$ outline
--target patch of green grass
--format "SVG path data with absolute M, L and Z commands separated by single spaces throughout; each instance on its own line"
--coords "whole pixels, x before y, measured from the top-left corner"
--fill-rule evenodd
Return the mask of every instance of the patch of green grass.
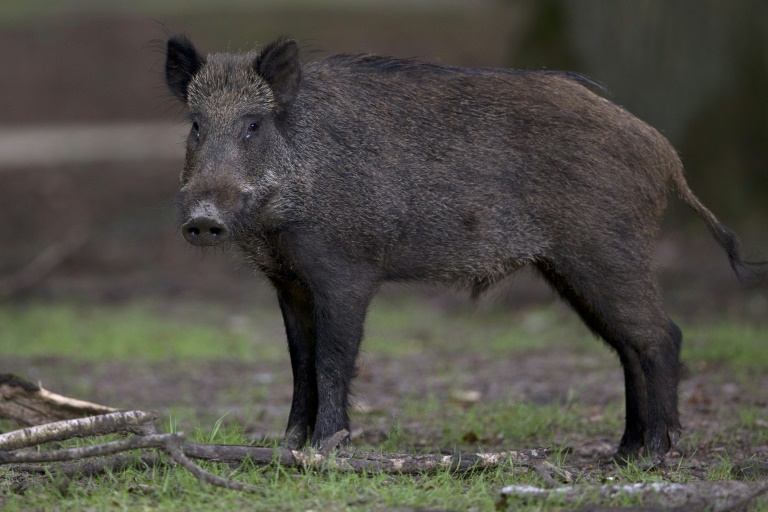
M 497 404 L 479 404 L 463 410 L 458 420 L 444 423 L 444 437 L 459 442 L 469 433 L 474 433 L 479 439 L 504 439 L 508 443 L 523 446 L 533 442 L 538 445 L 551 444 L 556 432 L 560 431 L 565 424 L 571 424 L 575 420 L 573 410 L 558 404 L 538 405 L 527 402 L 522 402 L 504 407 Z
M 463 451 L 507 449 L 511 446 L 563 448 L 570 438 L 577 440 L 594 436 L 614 437 L 618 440 L 624 426 L 624 415 L 623 402 L 617 399 L 604 404 L 597 413 L 593 407 L 585 407 L 576 400 L 565 404 L 555 403 L 538 404 L 528 401 L 517 402 L 513 400 L 486 403 L 482 402 L 470 405 L 450 400 L 442 400 L 433 394 L 423 397 L 410 397 L 403 401 L 402 410 L 394 419 L 392 429 L 381 446 L 363 447 L 369 450 L 382 449 L 386 451 L 407 452 L 414 450 L 413 443 L 427 441 L 428 445 L 420 445 L 419 450 L 457 449 Z
M 768 370 L 768 325 L 758 325 L 746 324 L 736 321 L 722 321 L 709 325 L 692 327 L 684 330 L 683 359 L 687 361 L 701 361 L 728 365 L 736 370 L 752 370 L 763 371 Z
M 405 356 L 437 349 L 444 354 L 459 354 L 474 350 L 509 355 L 549 349 L 555 346 L 566 346 L 570 349 L 591 351 L 604 349 L 571 312 L 557 306 L 519 312 L 507 311 L 499 307 L 483 311 L 468 303 L 465 307 L 452 307 L 450 311 L 424 303 L 424 299 L 405 298 L 397 295 L 397 299 L 386 297 L 375 300 L 368 315 L 363 349 L 368 352 Z
M 27 305 L 0 304 L 0 353 L 11 356 L 37 356 L 70 357 L 77 360 L 97 361 L 107 359 L 159 360 L 170 359 L 272 359 L 285 357 L 285 345 L 278 308 L 252 316 L 237 316 L 222 322 L 223 314 L 191 310 L 183 313 L 160 311 L 150 303 L 120 307 L 35 303 Z M 367 320 L 366 335 L 362 349 L 366 352 L 402 356 L 433 350 L 456 355 L 474 349 L 502 354 L 518 354 L 562 345 L 578 350 L 604 350 L 571 315 L 553 307 L 513 314 L 496 311 L 477 312 L 468 307 L 460 312 L 447 312 L 416 299 L 375 301 Z
M 650 461 L 641 458 L 637 460 L 627 460 L 625 463 L 616 465 L 616 472 L 619 479 L 622 483 L 660 482 L 665 480 L 664 476 L 655 468 L 650 463 Z
M 223 313 L 194 310 L 179 312 L 158 311 L 152 303 L 119 307 L 67 304 L 32 303 L 28 305 L 0 304 L 0 353 L 10 356 L 37 356 L 70 357 L 76 360 L 94 361 L 113 359 L 155 361 L 169 359 L 212 359 L 269 360 L 285 357 L 286 348 L 280 315 L 277 309 L 251 316 L 238 316 L 222 321 Z M 545 309 L 513 314 L 474 311 L 469 307 L 458 313 L 448 313 L 416 299 L 375 301 L 368 318 L 362 350 L 366 352 L 402 356 L 433 350 L 458 355 L 474 348 L 501 354 L 514 354 L 547 349 L 557 345 L 569 345 L 576 349 L 604 350 L 575 320 L 557 309 Z
M 38 356 L 65 357 L 77 360 L 96 361 L 108 359 L 134 360 L 235 359 L 251 360 L 258 356 L 261 360 L 285 355 L 285 345 L 282 340 L 267 340 L 262 337 L 263 332 L 217 325 L 196 315 L 174 316 L 155 311 L 148 305 L 117 307 L 53 304 L 34 304 L 27 306 L 0 305 L 0 353 L 9 356 Z
M 752 433 L 755 444 L 764 444 L 768 443 L 768 413 L 764 406 L 744 406 L 739 409 L 740 428 L 746 433 Z
M 708 470 L 707 478 L 708 480 L 713 481 L 729 480 L 733 478 L 734 462 L 728 457 L 718 454 L 719 463 Z

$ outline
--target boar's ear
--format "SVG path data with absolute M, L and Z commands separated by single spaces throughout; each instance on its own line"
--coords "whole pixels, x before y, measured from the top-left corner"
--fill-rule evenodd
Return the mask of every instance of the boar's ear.
M 171 92 L 182 101 L 187 102 L 187 92 L 188 86 L 191 80 L 203 65 L 205 60 L 197 51 L 189 39 L 182 35 L 170 37 L 167 43 L 165 71 L 166 82 Z
M 254 62 L 255 69 L 268 83 L 281 107 L 285 106 L 291 102 L 298 92 L 301 81 L 301 65 L 298 44 L 292 39 L 279 39 L 264 48 Z

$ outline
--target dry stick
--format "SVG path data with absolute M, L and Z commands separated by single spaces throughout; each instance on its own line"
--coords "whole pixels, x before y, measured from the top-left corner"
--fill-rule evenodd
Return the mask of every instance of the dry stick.
M 319 451 L 320 455 L 328 456 L 332 454 L 341 444 L 349 435 L 349 433 L 346 429 L 342 429 L 334 434 L 331 438 L 326 441 Z
M 108 458 L 79 461 L 74 461 L 71 463 L 65 463 L 57 470 L 68 478 L 72 478 L 76 476 L 87 477 L 99 475 L 109 471 L 114 473 L 129 469 L 145 470 L 154 467 L 159 466 L 162 461 L 158 453 L 154 452 L 149 452 L 137 456 L 131 455 L 117 455 Z
M 544 480 L 544 488 L 556 488 L 560 486 L 557 481 L 553 478 L 547 468 L 542 464 L 537 464 L 533 470 Z
M 183 451 L 188 457 L 204 460 L 235 463 L 249 460 L 258 465 L 264 465 L 276 462 L 286 467 L 301 466 L 308 468 L 315 467 L 357 472 L 401 474 L 415 474 L 443 470 L 455 472 L 463 472 L 479 469 L 489 469 L 506 463 L 510 463 L 535 470 L 539 467 L 559 479 L 567 482 L 573 478 L 568 472 L 551 465 L 545 465 L 546 450 L 531 450 L 473 454 L 437 455 L 383 454 L 359 454 L 351 455 L 340 452 L 330 456 L 315 452 L 236 445 L 213 445 L 187 442 L 183 446 Z
M 199 480 L 215 486 L 256 493 L 265 492 L 265 489 L 250 485 L 219 477 L 204 470 L 189 459 L 180 449 L 180 438 L 176 438 L 168 441 L 165 448 L 173 460 L 192 473 Z
M 768 483 L 764 483 L 759 486 L 756 490 L 744 498 L 735 502 L 735 503 L 731 505 L 717 510 L 717 512 L 734 512 L 738 510 L 746 509 L 746 505 L 748 504 L 762 495 L 768 493 Z
M 204 470 L 195 464 L 180 451 L 179 447 L 183 438 L 183 433 L 173 434 L 153 434 L 144 436 L 140 435 L 121 440 L 91 446 L 38 452 L 0 452 L 0 464 L 19 463 L 33 463 L 67 461 L 107 455 L 135 449 L 160 448 L 165 450 L 174 461 L 189 471 L 200 481 L 221 487 L 250 492 L 262 492 L 263 489 L 218 477 Z M 71 421 L 60 423 L 71 423 Z
M 143 469 L 158 466 L 161 460 L 157 453 L 151 452 L 136 456 L 132 455 L 117 455 L 105 458 L 86 460 L 76 460 L 69 463 L 65 462 L 57 470 L 57 474 L 61 474 L 68 478 L 72 478 L 76 476 L 87 477 L 95 476 L 109 471 L 117 472 L 129 469 Z M 49 472 L 49 468 L 43 465 L 27 464 L 9 464 L 6 469 L 19 473 L 32 473 L 45 474 Z
M 573 484 L 574 480 L 573 476 L 570 472 L 555 465 L 546 460 L 542 460 L 536 464 L 536 471 L 541 475 L 546 474 L 550 476 L 554 475 L 554 477 L 562 483 L 569 484 Z M 560 485 L 555 482 L 555 486 Z
M 631 495 L 643 499 L 644 509 L 653 510 L 660 509 L 678 511 L 706 509 L 718 512 L 732 512 L 739 510 L 766 491 L 768 487 L 765 483 L 755 486 L 745 482 L 727 481 L 699 481 L 687 483 L 657 482 L 647 483 L 567 486 L 550 489 L 536 487 L 528 485 L 513 485 L 505 487 L 501 490 L 503 504 L 510 498 L 522 499 L 528 502 L 532 500 L 548 500 L 555 498 L 564 505 L 578 505 L 588 501 L 604 502 L 622 495 Z M 608 510 L 599 506 L 589 506 L 580 510 Z M 743 498 L 736 498 L 740 495 L 747 495 Z
M 182 447 L 184 453 L 191 458 L 213 462 L 240 463 L 249 460 L 254 464 L 262 466 L 276 462 L 285 467 L 297 465 L 296 460 L 291 451 L 286 449 L 277 449 L 253 446 L 235 445 L 215 445 L 190 442 L 186 442 Z
M 570 473 L 545 463 L 546 452 L 542 450 L 532 450 L 477 454 L 432 455 L 390 454 L 354 454 L 336 453 L 329 456 L 310 451 L 297 451 L 251 446 L 225 445 L 214 445 L 188 442 L 181 445 L 181 450 L 187 457 L 214 462 L 240 463 L 248 461 L 261 466 L 276 462 L 285 467 L 323 468 L 343 471 L 398 474 L 414 474 L 439 471 L 464 472 L 472 470 L 488 469 L 509 463 L 541 472 L 547 472 L 553 477 L 567 483 L 573 479 Z M 4 463 L 22 462 L 21 459 L 9 459 Z M 35 459 L 23 462 L 41 462 Z M 60 437 L 50 440 L 62 440 Z
M 328 458 L 316 453 L 293 452 L 294 456 L 306 466 L 322 466 L 344 471 L 385 473 L 396 474 L 415 474 L 428 472 L 447 471 L 460 473 L 475 470 L 489 469 L 509 463 L 534 470 L 545 456 L 545 450 L 527 450 L 490 453 L 466 454 L 457 454 L 448 456 L 436 455 L 383 454 L 367 458 L 347 457 L 342 454 L 335 457 Z
M 0 450 L 8 451 L 55 441 L 70 439 L 76 437 L 97 436 L 119 432 L 129 432 L 141 434 L 157 430 L 152 423 L 158 415 L 154 412 L 138 411 L 123 411 L 113 413 L 71 420 L 60 421 L 14 431 L 0 435 Z
M 134 449 L 159 448 L 165 448 L 171 438 L 178 438 L 180 434 L 156 434 L 145 436 L 134 436 L 125 439 L 89 446 L 74 448 L 45 451 L 29 452 L 0 452 L 0 464 L 19 463 L 30 463 L 53 462 L 72 460 L 108 455 Z

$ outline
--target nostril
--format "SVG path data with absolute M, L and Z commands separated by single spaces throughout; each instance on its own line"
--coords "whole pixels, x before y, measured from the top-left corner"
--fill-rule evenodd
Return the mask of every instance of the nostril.
M 204 246 L 216 245 L 225 241 L 228 237 L 228 230 L 226 226 L 217 219 L 208 217 L 195 217 L 182 226 L 183 235 L 186 240 L 193 245 Z

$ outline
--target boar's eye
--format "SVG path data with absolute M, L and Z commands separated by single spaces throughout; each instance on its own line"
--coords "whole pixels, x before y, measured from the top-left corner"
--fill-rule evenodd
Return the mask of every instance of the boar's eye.
M 195 137 L 199 138 L 200 135 L 199 130 L 199 126 L 197 122 L 196 121 L 192 123 L 192 133 Z
M 259 127 L 259 124 L 255 122 L 252 122 L 247 125 L 245 137 L 247 139 L 251 137 L 254 133 L 256 133 Z

